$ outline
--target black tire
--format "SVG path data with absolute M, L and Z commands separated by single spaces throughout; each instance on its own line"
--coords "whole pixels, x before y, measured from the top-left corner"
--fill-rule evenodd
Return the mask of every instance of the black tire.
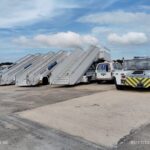
M 116 89 L 119 90 L 123 90 L 123 86 L 119 85 L 116 85 Z
M 48 77 L 44 77 L 42 83 L 44 85 L 48 85 L 49 84 Z
M 93 77 L 88 77 L 88 83 L 90 83 L 92 78 Z
M 113 84 L 117 83 L 116 82 L 114 77 L 111 82 Z
M 101 80 L 97 80 L 97 84 L 101 84 L 103 82 Z

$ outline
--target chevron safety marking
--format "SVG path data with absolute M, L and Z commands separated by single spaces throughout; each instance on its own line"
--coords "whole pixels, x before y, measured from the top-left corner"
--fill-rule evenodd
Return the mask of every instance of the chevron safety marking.
M 128 86 L 137 87 L 138 87 L 139 84 L 143 85 L 143 88 L 149 88 L 150 86 L 150 78 L 146 78 L 136 77 L 126 77 L 125 83 L 124 84 Z
M 149 88 L 150 86 L 150 78 L 146 78 L 148 79 L 144 80 L 143 84 L 145 88 Z
M 125 84 L 130 86 L 135 87 L 137 86 L 136 82 L 130 77 L 127 77 L 125 83 Z

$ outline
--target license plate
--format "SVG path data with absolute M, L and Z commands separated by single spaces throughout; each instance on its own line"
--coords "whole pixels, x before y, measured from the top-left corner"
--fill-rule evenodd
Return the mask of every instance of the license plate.
M 101 73 L 102 76 L 105 76 L 107 74 L 105 73 Z

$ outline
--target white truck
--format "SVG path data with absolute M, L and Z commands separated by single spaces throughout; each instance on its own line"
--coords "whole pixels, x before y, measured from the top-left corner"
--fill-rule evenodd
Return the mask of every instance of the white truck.
M 96 79 L 98 83 L 101 83 L 101 81 L 110 81 L 114 82 L 114 72 L 120 70 L 122 70 L 122 66 L 121 63 L 112 61 L 110 62 L 106 62 L 108 61 L 101 63 L 97 64 L 96 71 Z
M 150 88 L 150 57 L 135 57 L 132 59 L 128 60 L 124 60 L 123 63 L 123 69 L 121 71 L 117 71 L 114 73 L 116 89 L 121 90 L 126 86 L 136 88 Z

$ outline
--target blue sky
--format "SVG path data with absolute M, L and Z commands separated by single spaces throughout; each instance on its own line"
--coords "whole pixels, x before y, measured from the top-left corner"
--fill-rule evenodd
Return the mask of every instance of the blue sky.
M 0 11 L 0 61 L 14 61 L 19 58 L 27 54 L 32 53 L 45 53 L 51 50 L 68 49 L 72 47 L 83 47 L 87 45 L 92 44 L 102 45 L 110 49 L 112 56 L 114 59 L 123 57 L 127 58 L 135 56 L 150 56 L 150 1 L 148 0 L 81 0 L 83 1 L 75 0 L 25 0 L 12 0 L 14 1 L 6 0 L 1 0 Z

